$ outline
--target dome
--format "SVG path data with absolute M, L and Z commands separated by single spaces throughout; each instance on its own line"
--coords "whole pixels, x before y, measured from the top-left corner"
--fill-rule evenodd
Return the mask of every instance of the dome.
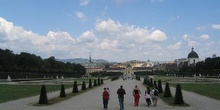
M 199 58 L 198 54 L 194 51 L 193 50 L 195 48 L 192 48 L 192 50 L 188 55 L 188 58 Z

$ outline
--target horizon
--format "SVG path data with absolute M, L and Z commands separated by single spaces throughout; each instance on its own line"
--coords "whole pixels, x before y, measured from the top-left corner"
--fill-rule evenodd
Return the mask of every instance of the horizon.
M 220 48 L 220 13 L 219 0 L 214 0 L 210 1 L 206 0 L 181 1 L 171 0 L 110 0 L 112 1 L 100 0 L 95 1 L 89 0 L 65 0 L 67 1 L 51 0 L 44 1 L 42 0 L 24 0 L 20 1 L 0 0 L 0 48 L 12 50 L 15 54 L 19 54 L 21 52 L 26 52 L 34 54 L 43 58 L 49 58 L 51 55 L 58 59 L 89 58 L 89 54 L 92 50 L 93 58 L 104 59 L 111 62 L 124 62 L 134 60 L 146 61 L 150 58 L 150 61 L 173 61 L 176 59 L 186 58 L 192 47 L 199 56 L 199 60 L 203 60 L 208 57 L 212 57 L 213 54 L 220 55 L 219 46 Z

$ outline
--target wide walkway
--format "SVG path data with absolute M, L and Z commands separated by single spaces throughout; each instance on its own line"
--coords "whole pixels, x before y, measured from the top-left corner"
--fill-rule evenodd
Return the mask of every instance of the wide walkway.
M 28 98 L 21 99 L 5 103 L 0 104 L 0 110 L 103 110 L 102 99 L 102 92 L 104 87 L 109 87 L 110 89 L 110 94 L 109 109 L 107 110 L 119 110 L 118 100 L 116 92 L 120 85 L 124 85 L 123 86 L 126 92 L 125 99 L 125 110 L 178 110 L 218 110 L 220 105 L 220 101 L 216 100 L 189 92 L 183 91 L 183 96 L 185 101 L 191 105 L 190 107 L 175 107 L 166 105 L 163 101 L 159 100 L 158 102 L 158 106 L 156 107 L 147 107 L 146 104 L 144 97 L 144 92 L 146 88 L 143 86 L 141 81 L 131 80 L 124 81 L 121 79 L 118 80 L 106 83 L 105 84 L 81 94 L 56 104 L 44 106 L 32 106 L 33 103 L 37 103 L 40 96 L 36 96 Z M 142 92 L 140 100 L 140 104 L 138 107 L 134 106 L 133 101 L 132 91 L 136 84 Z M 55 94 L 57 97 L 59 94 L 59 92 L 55 92 L 51 94 Z M 54 97 L 54 95 L 48 94 L 49 97 Z M 174 88 L 171 88 L 172 91 L 174 91 Z

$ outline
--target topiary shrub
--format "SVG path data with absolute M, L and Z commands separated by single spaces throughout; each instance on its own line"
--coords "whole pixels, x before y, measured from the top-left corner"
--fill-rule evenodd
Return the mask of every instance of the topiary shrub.
M 176 105 L 180 105 L 184 104 L 183 95 L 182 97 L 182 92 L 180 84 L 177 84 L 176 89 L 175 97 L 174 104 Z
M 73 89 L 72 93 L 78 93 L 78 88 L 77 81 L 74 81 Z
M 158 89 L 157 83 L 158 82 L 154 81 L 154 87 Z
M 86 90 L 86 85 L 84 81 L 82 82 L 82 86 L 81 90 Z
M 169 83 L 167 81 L 165 87 L 164 97 L 172 97 L 170 90 Z
M 154 79 L 150 78 L 150 85 L 148 86 L 153 87 L 153 80 Z
M 45 85 L 42 85 L 41 90 L 39 101 L 39 104 L 48 104 L 48 100 L 47 96 L 46 87 Z
M 100 78 L 98 78 L 98 85 L 102 84 L 101 83 Z
M 92 88 L 92 82 L 90 78 L 89 81 L 89 88 Z
M 140 81 L 140 76 L 136 76 L 136 80 Z
M 158 80 L 158 89 L 159 93 L 163 93 L 162 84 L 161 80 Z
M 93 86 L 97 86 L 96 80 L 94 80 L 94 82 Z
M 66 97 L 65 89 L 63 83 L 61 86 L 60 97 Z
M 101 79 L 101 84 L 104 84 L 103 79 Z

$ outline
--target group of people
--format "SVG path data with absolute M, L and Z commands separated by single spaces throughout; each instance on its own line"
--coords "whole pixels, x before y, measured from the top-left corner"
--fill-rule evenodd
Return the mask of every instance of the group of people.
M 146 89 L 144 97 L 146 101 L 148 107 L 151 106 L 152 103 L 156 108 L 158 99 L 159 91 L 155 88 L 154 87 L 151 91 L 149 87 L 146 88 L 148 89 Z M 134 105 L 137 106 L 139 105 L 140 93 L 141 95 L 140 89 L 139 91 L 137 84 L 133 90 L 134 101 Z
M 146 101 L 148 107 L 152 105 L 156 107 L 157 105 L 157 103 L 159 92 L 156 88 L 153 88 L 151 91 L 149 87 L 147 87 L 146 91 L 145 89 L 145 93 L 144 97 Z M 117 91 L 119 103 L 120 110 L 124 110 L 124 95 L 126 94 L 125 89 L 124 91 L 122 84 L 119 89 Z M 108 102 L 110 99 L 110 92 L 109 88 L 104 88 L 103 95 L 103 105 L 105 110 L 108 108 Z M 137 85 L 136 85 L 134 89 L 133 88 L 134 104 L 136 106 L 140 105 L 139 104 L 140 95 L 141 93 Z

